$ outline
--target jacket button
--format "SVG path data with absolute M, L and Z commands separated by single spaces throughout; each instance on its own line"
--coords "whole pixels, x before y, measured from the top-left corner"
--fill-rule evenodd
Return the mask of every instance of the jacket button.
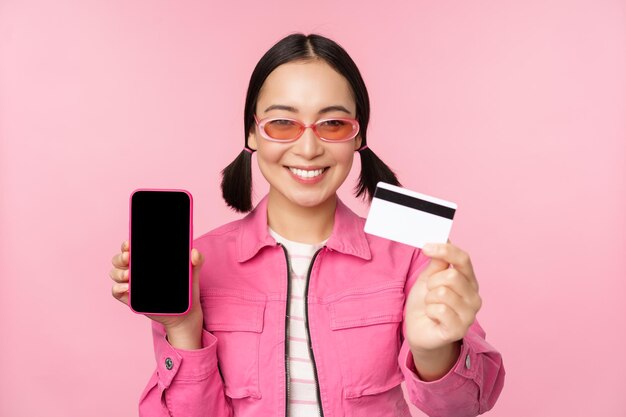
M 173 367 L 173 361 L 169 357 L 165 359 L 165 365 L 168 370 L 171 370 Z
M 471 363 L 470 359 L 470 355 L 468 353 L 465 360 L 465 365 L 467 369 L 470 369 Z

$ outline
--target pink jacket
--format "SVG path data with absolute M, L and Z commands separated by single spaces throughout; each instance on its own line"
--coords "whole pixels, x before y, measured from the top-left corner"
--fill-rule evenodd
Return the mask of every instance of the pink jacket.
M 500 355 L 485 339 L 485 333 L 476 321 L 463 340 L 460 357 L 448 374 L 436 381 L 424 382 L 417 376 L 409 348 L 403 337 L 403 306 L 408 292 L 429 259 L 418 249 L 367 234 L 363 231 L 364 221 L 338 200 L 333 231 L 326 245 L 313 258 L 309 281 L 307 315 L 315 369 L 324 416 L 411 416 L 400 385 L 404 379 L 411 402 L 430 416 L 475 416 L 492 408 L 502 390 L 505 373 Z M 206 256 L 200 275 L 200 294 L 204 320 L 201 350 L 185 350 L 174 348 L 166 341 L 163 326 L 153 321 L 153 336 L 157 367 L 140 398 L 139 416 L 162 417 L 286 416 L 286 344 L 285 335 L 288 283 L 288 268 L 285 251 L 267 232 L 267 195 L 250 214 L 241 219 L 222 226 L 196 239 L 193 245 Z

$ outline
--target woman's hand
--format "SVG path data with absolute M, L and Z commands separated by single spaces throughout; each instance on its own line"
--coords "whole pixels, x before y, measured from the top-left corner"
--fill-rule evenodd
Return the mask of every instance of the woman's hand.
M 428 244 L 423 249 L 424 254 L 431 257 L 430 263 L 420 275 L 410 291 L 406 302 L 405 335 L 417 364 L 420 358 L 433 358 L 433 360 L 446 356 L 447 369 L 440 370 L 444 373 L 451 367 L 458 356 L 458 343 L 466 334 L 482 304 L 478 291 L 479 287 L 473 269 L 469 255 L 449 242 L 445 244 Z
M 204 261 L 204 256 L 195 248 L 191 250 L 192 274 L 193 286 L 192 307 L 187 314 L 178 316 L 158 315 L 152 315 L 146 314 L 146 316 L 153 320 L 163 324 L 169 336 L 172 333 L 182 334 L 192 332 L 200 334 L 203 319 L 202 310 L 200 306 L 199 291 L 199 272 Z M 127 306 L 129 302 L 128 298 L 129 278 L 129 265 L 130 251 L 128 239 L 122 243 L 121 252 L 112 257 L 112 261 L 113 267 L 110 272 L 110 277 L 115 282 L 112 287 L 112 296 Z

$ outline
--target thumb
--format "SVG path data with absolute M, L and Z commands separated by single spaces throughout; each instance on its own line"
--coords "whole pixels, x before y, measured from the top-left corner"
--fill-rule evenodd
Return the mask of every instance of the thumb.
M 443 271 L 449 268 L 449 263 L 443 260 L 436 258 L 430 258 L 429 264 L 426 267 L 420 274 L 420 278 L 425 278 L 430 276 L 438 272 Z
M 194 268 L 194 269 L 197 268 L 201 267 L 204 261 L 204 256 L 197 249 L 193 248 L 191 254 L 191 261 Z
M 204 261 L 204 256 L 198 250 L 194 248 L 191 253 L 191 260 L 193 268 L 192 269 L 193 288 L 194 296 L 195 298 L 199 293 L 199 279 L 200 271 Z
M 192 279 L 192 308 L 196 309 L 200 308 L 200 272 L 202 265 L 204 261 L 204 257 L 198 250 L 194 248 L 191 253 L 191 260 L 193 268 Z

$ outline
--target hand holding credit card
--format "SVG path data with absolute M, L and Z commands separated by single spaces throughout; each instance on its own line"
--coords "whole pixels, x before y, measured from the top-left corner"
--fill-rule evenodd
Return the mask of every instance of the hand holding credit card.
M 374 235 L 421 248 L 427 243 L 446 243 L 452 226 L 452 221 L 457 207 L 455 203 L 415 192 L 407 189 L 382 182 L 378 182 L 364 228 L 365 232 Z

